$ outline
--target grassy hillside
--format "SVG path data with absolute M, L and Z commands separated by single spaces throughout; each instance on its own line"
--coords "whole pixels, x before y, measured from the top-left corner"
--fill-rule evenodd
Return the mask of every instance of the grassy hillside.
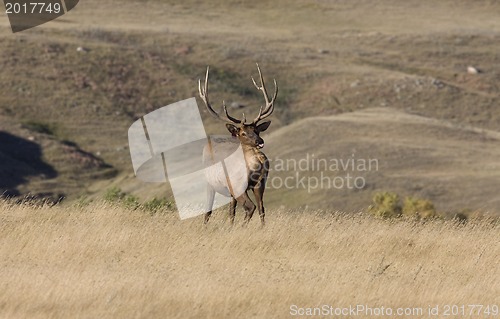
M 228 227 L 222 214 L 216 214 L 210 224 L 204 228 L 200 218 L 181 222 L 172 212 L 165 211 L 152 216 L 143 210 L 128 211 L 116 206 L 97 204 L 81 208 L 13 206 L 0 201 L 2 245 L 0 249 L 0 317 L 94 317 L 107 318 L 126 317 L 171 318 L 289 318 L 294 305 L 301 308 L 322 306 L 345 307 L 360 305 L 375 308 L 411 308 L 426 312 L 429 306 L 438 306 L 442 314 L 446 305 L 498 305 L 499 268 L 494 266 L 500 255 L 500 247 L 497 243 L 498 224 L 487 220 L 475 220 L 466 224 L 438 221 L 420 223 L 413 221 L 388 222 L 361 215 L 345 215 L 338 213 L 303 213 L 272 210 L 268 212 L 268 226 L 259 230 L 258 219 L 252 220 L 248 228 Z M 406 318 L 429 317 L 424 312 Z M 242 222 L 242 215 L 237 215 L 237 222 Z M 377 317 L 359 313 L 364 318 Z
M 338 209 L 342 211 L 359 211 L 367 208 L 374 193 L 381 190 L 395 192 L 403 196 L 413 196 L 429 199 L 443 212 L 454 213 L 476 210 L 484 212 L 500 213 L 500 199 L 497 194 L 500 184 L 499 142 L 500 134 L 496 131 L 483 130 L 405 113 L 386 108 L 375 108 L 336 116 L 307 118 L 272 133 L 267 138 L 267 152 L 271 160 L 271 176 L 269 182 L 270 189 L 267 197 L 271 205 L 284 205 L 299 207 Z M 288 178 L 295 189 L 291 191 L 279 186 Z
M 197 79 L 203 76 L 206 65 L 212 65 L 211 93 L 214 104 L 237 102 L 246 106 L 236 111 L 254 115 L 262 100 L 249 78 L 256 75 L 254 62 L 259 61 L 266 77 L 278 79 L 280 90 L 267 151 L 274 157 L 307 152 L 330 155 L 337 146 L 348 157 L 352 148 L 366 147 L 387 163 L 363 192 L 342 192 L 342 198 L 319 193 L 305 194 L 293 189 L 288 195 L 293 201 L 280 202 L 278 193 L 269 192 L 271 205 L 312 206 L 340 209 L 357 209 L 369 204 L 369 191 L 385 189 L 432 198 L 443 209 L 498 209 L 498 197 L 487 191 L 496 186 L 494 179 L 498 174 L 498 166 L 489 162 L 498 152 L 497 142 L 487 142 L 481 147 L 479 136 L 468 149 L 468 129 L 460 130 L 461 126 L 494 131 L 500 126 L 498 53 L 500 40 L 499 4 L 494 1 L 475 1 L 472 7 L 468 1 L 379 1 L 373 4 L 362 1 L 251 1 L 84 1 L 62 18 L 40 27 L 17 34 L 10 33 L 5 14 L 0 15 L 0 130 L 38 145 L 40 162 L 56 170 L 51 176 L 29 166 L 8 190 L 12 193 L 63 194 L 70 200 L 84 196 L 99 197 L 114 184 L 144 198 L 168 194 L 168 186 L 143 185 L 133 178 L 127 146 L 127 128 L 138 117 L 159 107 L 197 95 Z M 328 117 L 341 114 L 382 106 L 395 111 L 389 132 L 382 119 L 365 134 L 376 138 L 365 140 L 358 133 L 364 125 L 344 125 L 342 131 L 317 130 L 301 121 L 310 117 Z M 400 111 L 442 121 L 457 129 L 439 128 L 430 132 L 425 121 L 412 124 L 415 129 L 409 130 Z M 99 163 L 95 173 L 71 158 L 63 145 L 72 145 Z M 457 146 L 462 163 L 453 160 L 446 177 L 441 174 L 447 158 L 457 156 L 448 146 L 433 144 L 444 129 L 446 142 Z M 220 133 L 226 130 L 201 110 L 208 133 Z M 9 159 L 10 167 L 27 166 L 0 144 L 0 157 Z M 302 144 L 287 148 L 295 134 L 310 137 Z M 480 68 L 480 74 L 468 74 L 465 69 L 470 65 Z M 10 181 L 9 168 L 0 171 L 0 179 Z M 49 132 L 33 131 L 33 127 L 49 127 Z M 336 143 L 307 143 L 320 140 Z M 463 187 L 449 189 L 458 182 Z

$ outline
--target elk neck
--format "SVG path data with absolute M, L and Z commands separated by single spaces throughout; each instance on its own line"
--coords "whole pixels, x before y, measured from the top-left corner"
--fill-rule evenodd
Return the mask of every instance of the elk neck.
M 263 166 L 263 164 L 267 161 L 267 157 L 266 156 L 261 150 L 254 146 L 246 145 L 242 145 L 242 149 L 244 154 L 245 160 L 250 171 L 260 170 Z

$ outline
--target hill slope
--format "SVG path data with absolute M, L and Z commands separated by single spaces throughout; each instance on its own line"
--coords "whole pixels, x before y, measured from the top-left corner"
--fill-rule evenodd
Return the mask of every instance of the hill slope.
M 467 209 L 500 212 L 500 161 L 500 133 L 452 124 L 446 121 L 431 119 L 386 108 L 375 108 L 336 116 L 307 118 L 276 131 L 266 138 L 266 152 L 273 161 L 270 183 L 272 189 L 274 177 L 278 185 L 287 178 L 293 187 L 288 190 L 284 187 L 267 192 L 269 203 L 282 203 L 288 206 L 308 206 L 318 208 L 332 208 L 349 211 L 366 208 L 374 191 L 393 191 L 403 195 L 431 199 L 441 210 L 458 212 Z M 296 178 L 306 177 L 305 188 Z M 351 176 L 351 189 L 349 189 L 347 174 Z
M 168 194 L 168 186 L 144 185 L 133 178 L 127 146 L 127 129 L 138 117 L 156 108 L 197 95 L 197 79 L 203 76 L 206 66 L 211 65 L 211 94 L 214 105 L 220 106 L 220 100 L 246 106 L 236 111 L 254 116 L 263 98 L 253 88 L 250 78 L 256 75 L 255 62 L 259 62 L 267 79 L 277 78 L 280 88 L 268 149 L 274 157 L 292 155 L 298 158 L 307 151 L 327 157 L 377 156 L 380 170 L 367 174 L 363 190 L 338 194 L 329 192 L 294 193 L 287 202 L 279 202 L 279 192 L 269 191 L 270 205 L 338 205 L 338 209 L 356 209 L 369 204 L 370 191 L 383 188 L 429 197 L 444 209 L 467 208 L 492 209 L 498 207 L 496 197 L 486 198 L 490 187 L 494 187 L 495 165 L 490 175 L 475 158 L 492 158 L 487 152 L 495 143 L 486 141 L 483 149 L 479 138 L 471 137 L 473 148 L 461 155 L 464 140 L 453 137 L 453 126 L 470 125 L 479 129 L 498 130 L 500 123 L 500 71 L 499 64 L 500 37 L 499 2 L 486 0 L 476 1 L 472 9 L 468 1 L 402 1 L 387 0 L 371 3 L 364 1 L 208 1 L 103 1 L 89 0 L 81 3 L 67 15 L 43 26 L 16 34 L 9 32 L 7 16 L 0 11 L 0 131 L 35 149 L 45 174 L 34 173 L 30 167 L 18 162 L 21 172 L 15 176 L 2 175 L 4 185 L 16 184 L 19 194 L 63 191 L 71 200 L 83 195 L 99 197 L 113 184 L 146 198 Z M 431 134 L 422 129 L 412 131 L 407 129 L 406 117 L 388 123 L 382 121 L 371 129 L 380 132 L 376 138 L 360 124 L 345 124 L 332 120 L 341 130 L 328 127 L 330 116 L 374 107 L 389 107 L 401 114 L 406 112 L 451 123 Z M 118 171 L 117 177 L 105 170 L 96 173 L 77 163 L 69 155 L 76 144 L 90 158 L 100 158 Z M 55 134 L 30 137 L 34 133 L 19 129 L 27 123 L 56 128 Z M 204 123 L 209 134 L 225 132 L 224 127 L 212 119 L 202 110 Z M 436 135 L 441 131 L 455 143 L 458 151 L 436 141 Z M 2 160 L 11 163 L 3 169 L 12 174 L 15 158 L 0 149 Z M 328 117 L 327 122 L 317 119 L 294 126 L 305 117 Z M 477 66 L 482 72 L 478 74 L 467 74 L 467 65 Z M 450 176 L 428 176 L 430 172 L 444 171 Z M 472 163 L 459 163 L 458 156 L 466 156 Z M 318 144 L 318 138 L 336 142 Z M 462 184 L 457 190 L 451 179 Z M 294 131 L 311 139 L 298 138 Z M 358 145 L 355 153 L 349 145 Z M 442 192 L 441 187 L 455 187 Z M 278 145 L 273 148 L 274 134 Z M 288 131 L 289 137 L 278 137 Z
M 500 133 L 428 118 L 388 108 L 372 108 L 365 110 L 325 117 L 311 117 L 274 130 L 270 129 L 271 133 L 262 135 L 266 143 L 263 150 L 271 161 L 271 168 L 265 196 L 266 208 L 299 208 L 337 210 L 350 212 L 366 209 L 372 202 L 373 195 L 377 192 L 386 191 L 395 192 L 403 197 L 410 196 L 431 200 L 439 211 L 452 214 L 474 210 L 500 214 L 500 161 Z M 151 184 L 140 182 L 131 172 L 122 175 L 115 181 L 116 185 L 145 199 L 156 196 L 173 198 L 168 184 Z

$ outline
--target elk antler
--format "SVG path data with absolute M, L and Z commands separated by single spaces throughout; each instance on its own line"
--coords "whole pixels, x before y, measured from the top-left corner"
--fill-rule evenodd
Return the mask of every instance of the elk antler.
M 253 77 L 252 78 L 253 83 L 255 87 L 263 93 L 266 105 L 261 107 L 258 116 L 253 120 L 252 124 L 257 124 L 261 120 L 266 118 L 272 114 L 274 110 L 274 102 L 277 96 L 278 92 L 278 88 L 277 84 L 276 79 L 274 79 L 275 91 L 272 99 L 269 102 L 269 97 L 266 89 L 264 80 L 258 63 L 256 63 L 260 79 L 261 84 L 259 87 Z
M 204 87 L 201 86 L 201 80 L 199 80 L 199 93 L 200 97 L 204 102 L 210 114 L 214 117 L 220 120 L 236 124 L 245 123 L 246 119 L 245 120 L 245 116 L 243 113 L 243 120 L 239 120 L 229 115 L 225 104 L 223 100 L 223 107 L 225 114 L 225 118 L 222 117 L 215 111 L 214 110 L 210 104 L 208 97 L 208 84 L 209 70 L 209 66 L 207 66 L 207 69 L 205 79 Z

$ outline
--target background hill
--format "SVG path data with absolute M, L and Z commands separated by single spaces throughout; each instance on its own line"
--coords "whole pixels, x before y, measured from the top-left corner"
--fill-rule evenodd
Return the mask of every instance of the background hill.
M 335 116 L 313 117 L 298 121 L 271 134 L 268 139 L 269 154 L 274 164 L 270 166 L 275 169 L 270 181 L 273 187 L 273 178 L 293 178 L 290 184 L 299 189 L 284 193 L 281 189 L 272 189 L 269 193 L 270 200 L 277 204 L 283 202 L 296 206 L 303 205 L 317 209 L 332 208 L 348 211 L 365 209 L 375 191 L 380 190 L 392 191 L 404 196 L 413 196 L 430 199 L 441 209 L 450 212 L 457 212 L 475 209 L 482 211 L 497 211 L 500 206 L 500 198 L 496 195 L 500 185 L 500 165 L 498 161 L 500 136 L 499 132 L 466 127 L 440 120 L 413 115 L 387 108 L 374 108 Z M 297 173 L 304 178 L 305 187 L 297 183 Z M 284 159 L 290 163 L 282 170 Z M 275 184 L 280 187 L 279 180 Z
M 367 183 L 360 191 L 347 189 L 305 192 L 301 188 L 268 190 L 269 206 L 306 207 L 351 211 L 367 207 L 374 192 L 384 190 L 432 199 L 440 210 L 475 210 L 500 212 L 500 198 L 497 194 L 500 169 L 497 159 L 500 151 L 498 129 L 500 123 L 499 94 L 500 4 L 493 1 L 405 1 L 292 1 L 98 1 L 90 0 L 81 3 L 61 19 L 23 33 L 11 34 L 6 15 L 0 12 L 0 158 L 5 164 L 0 171 L 0 188 L 12 194 L 40 194 L 57 198 L 64 196 L 70 201 L 83 197 L 98 198 L 114 185 L 146 199 L 156 196 L 170 196 L 168 185 L 147 185 L 134 179 L 127 145 L 127 129 L 136 118 L 161 106 L 197 95 L 197 79 L 203 76 L 207 64 L 211 66 L 211 93 L 213 101 L 236 102 L 246 107 L 236 111 L 254 115 L 262 100 L 249 79 L 256 74 L 255 61 L 259 62 L 266 78 L 276 77 L 280 86 L 280 93 L 270 132 L 263 136 L 267 144 L 265 150 L 272 159 L 299 159 L 308 156 L 342 159 L 377 158 L 379 170 L 362 173 Z M 226 130 L 202 109 L 203 119 L 209 133 L 218 134 Z M 480 69 L 478 74 L 466 73 L 469 65 Z M 286 172 L 274 171 L 275 176 L 286 176 Z

